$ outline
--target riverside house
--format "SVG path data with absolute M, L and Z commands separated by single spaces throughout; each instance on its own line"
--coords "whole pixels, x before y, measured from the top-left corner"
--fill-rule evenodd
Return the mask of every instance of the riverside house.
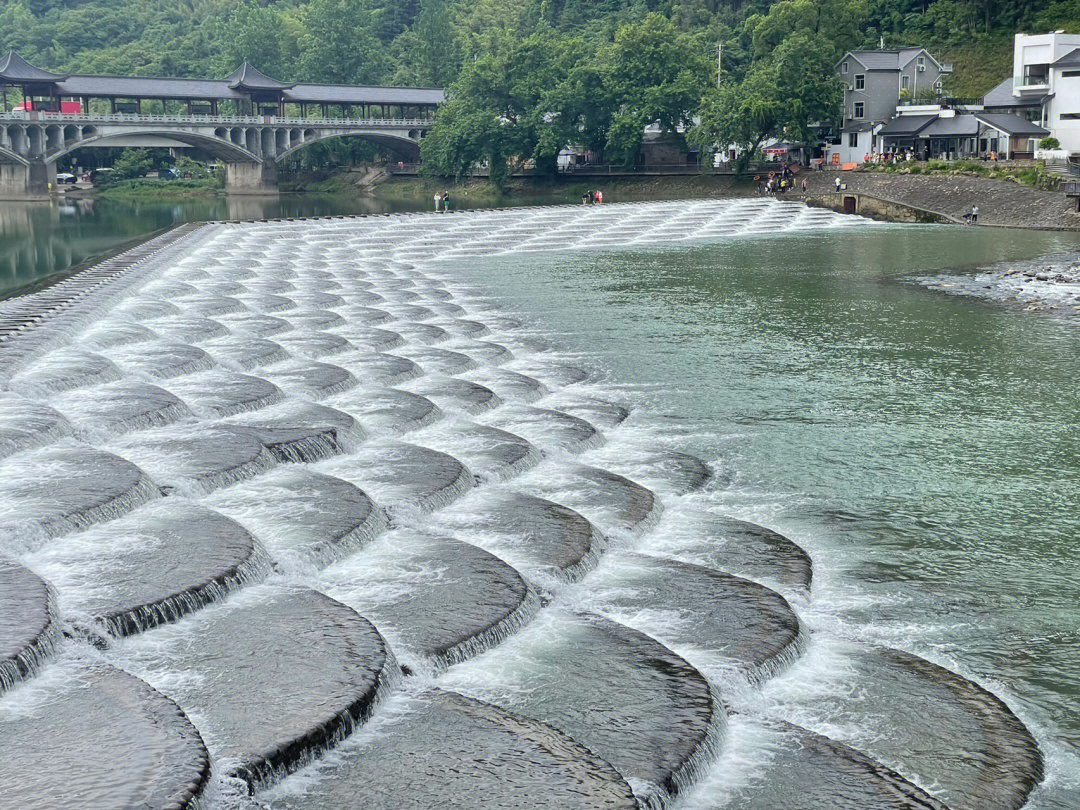
M 880 128 L 895 116 L 901 100 L 938 98 L 942 90 L 942 77 L 952 71 L 951 65 L 940 63 L 922 46 L 897 49 L 857 50 L 847 52 L 834 68 L 844 83 L 844 110 L 840 143 L 830 151 L 832 161 L 838 163 L 862 162 L 863 158 L 874 150 L 874 138 Z
M 1014 113 L 1040 125 L 1060 141 L 1062 150 L 1072 153 L 1080 153 L 1080 36 L 1057 32 L 1039 35 L 1017 34 L 1014 39 L 1013 74 L 1005 79 L 985 96 L 983 104 L 987 112 Z

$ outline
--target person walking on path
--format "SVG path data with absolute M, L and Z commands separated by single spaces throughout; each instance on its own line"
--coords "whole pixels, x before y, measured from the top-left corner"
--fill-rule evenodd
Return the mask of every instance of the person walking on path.
M 840 192 L 842 183 L 841 179 L 838 174 L 834 179 L 836 192 Z
M 804 177 L 801 182 L 801 189 L 804 195 L 807 191 L 807 179 Z
M 435 192 L 434 197 L 434 210 L 437 214 L 440 212 L 442 200 L 442 194 L 439 192 Z
M 449 212 L 451 207 L 450 193 L 446 190 L 443 194 L 443 209 L 444 213 Z
M 973 205 L 970 216 L 972 224 L 978 224 L 978 209 L 977 205 Z

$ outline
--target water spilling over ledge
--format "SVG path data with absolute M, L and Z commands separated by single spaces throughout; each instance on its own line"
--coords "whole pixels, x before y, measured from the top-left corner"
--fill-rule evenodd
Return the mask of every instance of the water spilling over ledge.
M 821 801 L 859 810 L 1018 808 L 1041 776 L 1041 754 L 1024 725 L 990 692 L 915 656 L 886 649 L 855 655 L 868 683 L 898 682 L 910 700 L 861 704 L 870 715 L 899 718 L 916 735 L 921 711 L 951 718 L 951 729 L 925 746 L 836 730 L 838 741 L 769 717 L 726 714 L 726 700 L 797 676 L 806 635 L 797 612 L 814 598 L 811 560 L 794 539 L 724 515 L 709 499 L 727 483 L 720 466 L 693 455 L 630 394 L 613 397 L 606 378 L 473 288 L 466 259 L 790 230 L 858 227 L 863 221 L 765 199 L 205 226 L 158 242 L 83 296 L 74 276 L 56 312 L 32 298 L 0 309 L 0 662 L 0 808 L 185 808 L 232 810 L 253 801 L 276 810 L 475 807 L 659 808 L 681 801 L 712 809 L 725 763 L 751 736 L 774 752 L 759 784 L 733 788 L 743 807 L 814 807 Z M 813 721 L 797 693 L 773 709 Z M 819 730 L 832 728 L 829 701 L 819 701 Z

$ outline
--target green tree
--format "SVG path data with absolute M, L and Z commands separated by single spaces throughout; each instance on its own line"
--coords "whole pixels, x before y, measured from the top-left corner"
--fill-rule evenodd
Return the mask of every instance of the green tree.
M 363 0 L 311 0 L 302 10 L 301 17 L 305 32 L 299 43 L 298 71 L 307 81 L 329 83 L 374 84 L 384 81 L 390 71 L 389 55 L 383 43 L 374 35 L 372 13 Z
M 139 178 L 144 176 L 153 169 L 153 163 L 147 149 L 126 149 L 113 164 L 110 180 L 123 180 Z
M 652 12 L 639 22 L 620 27 L 612 45 L 604 54 L 604 83 L 614 109 L 607 135 L 606 149 L 609 155 L 629 164 L 633 163 L 640 149 L 645 126 L 656 122 L 664 132 L 675 132 L 691 119 L 712 74 L 712 64 L 705 54 L 704 44 L 694 36 L 681 32 L 664 16 Z
M 787 39 L 778 47 L 770 60 L 758 63 L 741 82 L 728 82 L 706 94 L 699 111 L 700 122 L 689 134 L 690 143 L 710 153 L 734 144 L 741 150 L 737 168 L 740 172 L 765 140 L 771 138 L 782 138 L 796 140 L 813 139 L 817 125 L 837 119 L 842 98 L 842 85 L 829 68 L 831 56 L 819 49 L 804 33 Z
M 416 37 L 416 49 L 410 54 L 420 66 L 419 72 L 424 83 L 431 86 L 442 86 L 449 81 L 454 73 L 454 49 L 449 0 L 421 0 L 420 11 L 412 30 Z
M 296 40 L 291 36 L 284 11 L 276 7 L 261 5 L 253 0 L 246 0 L 237 5 L 228 16 L 218 20 L 216 35 L 220 43 L 216 65 L 218 75 L 223 76 L 235 69 L 245 60 L 251 61 L 258 69 L 273 77 L 284 79 L 292 76 L 296 53 Z

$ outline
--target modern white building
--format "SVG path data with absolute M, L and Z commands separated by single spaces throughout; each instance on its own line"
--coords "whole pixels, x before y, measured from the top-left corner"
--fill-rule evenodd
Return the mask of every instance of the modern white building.
M 1072 35 L 1060 31 L 1041 35 L 1017 34 L 1014 41 L 1013 74 L 988 93 L 984 100 L 984 108 L 989 112 L 1010 112 L 1022 115 L 1049 130 L 1051 135 L 1059 140 L 1063 149 L 1071 153 L 1080 153 L 1080 35 Z

